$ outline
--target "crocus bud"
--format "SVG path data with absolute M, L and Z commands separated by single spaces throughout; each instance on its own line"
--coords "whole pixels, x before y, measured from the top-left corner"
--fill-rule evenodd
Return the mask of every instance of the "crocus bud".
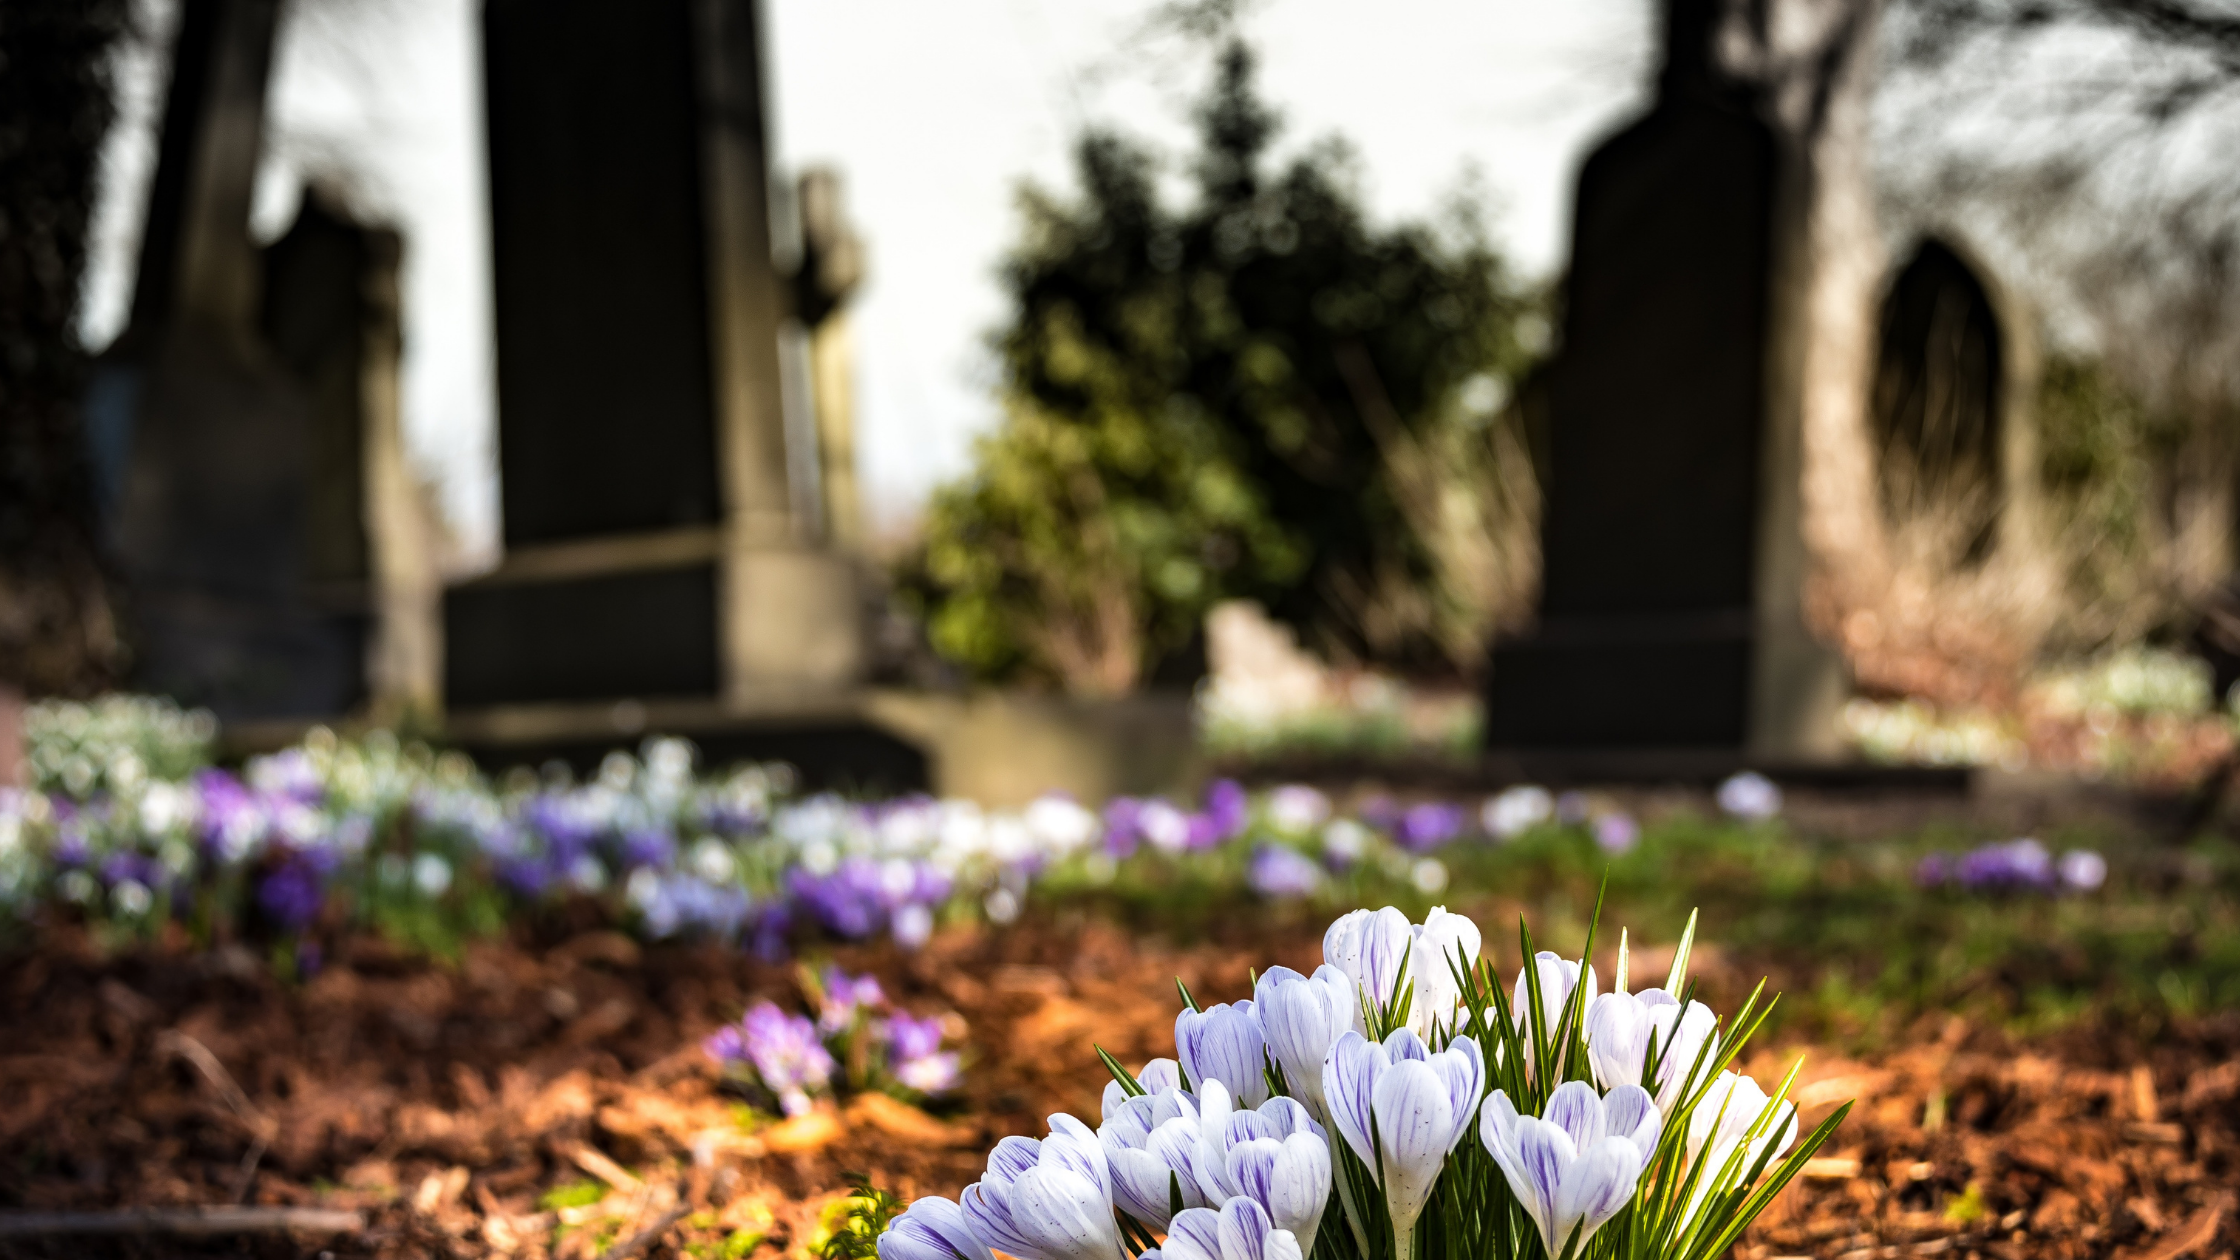
M 1264 1069 L 1266 1040 L 1254 1004 L 1248 1000 L 1230 1004 L 1219 1004 L 1196 1013 L 1186 1009 L 1176 1016 L 1175 1034 L 1180 1064 L 1193 1089 L 1202 1091 L 1208 1081 L 1219 1081 L 1247 1107 L 1254 1107 L 1269 1096 Z
M 1269 1054 L 1282 1071 L 1288 1089 L 1319 1119 L 1327 1120 L 1322 1088 L 1322 1065 L 1339 1037 L 1351 1028 L 1359 1009 L 1352 982 L 1337 968 L 1325 963 L 1310 978 L 1288 968 L 1274 967 L 1261 974 L 1255 992 L 1255 1007 L 1261 1021 Z
M 1485 1084 L 1482 1052 L 1471 1037 L 1455 1037 L 1447 1050 L 1432 1055 L 1414 1034 L 1403 1027 L 1379 1046 L 1349 1031 L 1337 1044 L 1325 1069 L 1324 1090 L 1334 1127 L 1383 1189 L 1394 1228 L 1396 1254 L 1406 1257 L 1414 1226 L 1450 1152 L 1468 1130 Z
M 1355 998 L 1351 1019 L 1352 1030 L 1365 1036 L 1368 1030 L 1361 1009 L 1360 995 L 1365 993 L 1368 1003 L 1381 1011 L 1394 995 L 1402 967 L 1414 942 L 1412 926 L 1404 913 L 1390 906 L 1377 911 L 1355 910 L 1335 920 L 1325 932 L 1324 947 L 1325 963 L 1346 976 Z
M 975 1234 L 962 1208 L 955 1201 L 935 1196 L 919 1198 L 879 1236 L 877 1247 L 879 1260 L 993 1260 L 988 1245 Z
M 1515 1197 L 1535 1223 L 1548 1255 L 1583 1254 L 1591 1237 L 1631 1201 L 1646 1161 L 1645 1150 L 1654 1150 L 1655 1131 L 1644 1127 L 1657 1114 L 1644 1089 L 1625 1085 L 1611 1097 L 1626 1097 L 1613 1109 L 1586 1082 L 1574 1081 L 1558 1086 L 1548 1100 L 1545 1119 L 1519 1115 L 1504 1091 L 1495 1091 L 1482 1107 L 1480 1137 L 1502 1171 Z M 1612 1132 L 1613 1118 L 1624 1131 Z
M 1624 1083 L 1652 1087 L 1659 1108 L 1668 1114 L 1677 1107 L 1691 1072 L 1702 1082 L 1698 1057 L 1717 1053 L 1716 1015 L 1701 1002 L 1690 1002 L 1684 1007 L 1664 989 L 1650 988 L 1637 994 L 1609 993 L 1596 997 L 1585 1021 L 1589 1058 L 1597 1081 L 1607 1089 Z M 1658 1058 L 1654 1082 L 1645 1080 L 1652 1043 Z

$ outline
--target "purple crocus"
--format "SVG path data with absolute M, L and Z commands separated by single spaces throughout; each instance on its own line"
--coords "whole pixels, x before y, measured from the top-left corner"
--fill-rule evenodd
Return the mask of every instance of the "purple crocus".
M 821 978 L 823 997 L 818 1020 L 819 1029 L 826 1034 L 840 1033 L 853 1026 L 858 1016 L 886 1006 L 886 1000 L 883 990 L 875 976 L 850 977 L 836 966 L 827 966 Z
M 1132 856 L 1143 839 L 1142 826 L 1143 802 L 1137 798 L 1122 796 L 1112 798 L 1106 805 L 1103 816 L 1105 853 L 1117 859 Z
M 915 1019 L 899 1012 L 886 1023 L 890 1070 L 897 1081 L 917 1092 L 930 1095 L 944 1093 L 955 1088 L 960 1076 L 960 1057 L 956 1052 L 943 1052 L 941 1021 L 937 1018 Z
M 811 1109 L 811 1092 L 821 1092 L 828 1086 L 837 1065 L 820 1040 L 815 1026 L 805 1017 L 787 1015 L 767 1000 L 750 1009 L 738 1024 L 721 1029 L 702 1044 L 705 1052 L 725 1066 L 750 1070 L 757 1082 L 777 1098 L 783 1111 L 789 1116 L 800 1115 Z
M 1207 788 L 1203 814 L 1214 830 L 1216 842 L 1229 839 L 1243 831 L 1249 822 L 1250 808 L 1248 795 L 1243 787 L 1235 780 L 1225 778 L 1216 780 Z
M 1325 877 L 1320 865 L 1297 851 L 1281 845 L 1263 844 L 1256 849 L 1247 866 L 1246 876 L 1249 886 L 1260 896 L 1277 900 L 1311 895 L 1323 884 Z
M 258 906 L 278 925 L 288 932 L 300 932 L 316 920 L 324 904 L 323 875 L 314 862 L 299 854 L 289 858 L 263 880 L 258 889 Z
M 1617 856 L 1630 852 L 1639 844 L 1640 826 L 1630 815 L 1618 810 L 1602 815 L 1594 821 L 1594 837 L 1597 847 L 1607 854 Z
M 1423 852 L 1440 846 L 1455 838 L 1463 829 L 1465 818 L 1463 810 L 1451 804 L 1440 802 L 1425 802 L 1410 807 L 1401 814 L 1393 828 L 1394 839 L 1403 847 L 1416 852 Z

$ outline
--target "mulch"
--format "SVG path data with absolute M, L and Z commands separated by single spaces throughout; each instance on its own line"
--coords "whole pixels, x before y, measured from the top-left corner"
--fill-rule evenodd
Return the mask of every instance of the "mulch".
M 1100 920 L 1076 917 L 993 931 L 947 930 L 914 955 L 883 947 L 834 950 L 842 966 L 871 972 L 912 1012 L 948 1016 L 970 1045 L 966 1088 L 937 1116 L 872 1097 L 785 1123 L 749 1128 L 697 1043 L 759 996 L 799 1009 L 797 972 L 717 948 L 651 948 L 596 930 L 551 943 L 480 944 L 449 965 L 360 941 L 303 984 L 282 984 L 243 949 L 106 958 L 64 936 L 0 963 L 0 1212 L 50 1212 L 240 1204 L 358 1210 L 366 1227 L 340 1236 L 0 1238 L 0 1255 L 602 1256 L 636 1245 L 642 1255 L 711 1254 L 760 1232 L 763 1257 L 805 1253 L 826 1210 L 859 1172 L 904 1196 L 955 1192 L 977 1175 L 988 1146 L 1005 1133 L 1039 1134 L 1050 1111 L 1094 1117 L 1102 1082 L 1091 1040 L 1130 1063 L 1171 1051 L 1176 976 L 1205 1002 L 1245 995 L 1247 966 L 1318 962 L 1319 931 L 1238 923 L 1214 940 L 1180 943 L 1131 936 Z M 2221 1017 L 2161 1032 L 2149 1043 L 2081 1029 L 2025 1040 L 1953 1019 L 1925 1024 L 1895 1052 L 1854 1058 L 1812 1051 L 1798 1090 L 1809 1124 L 1846 1097 L 1861 1101 L 1826 1152 L 1736 1249 L 1741 1260 L 1787 1256 L 2218 1260 L 2240 1240 L 2240 1019 Z M 1803 1046 L 1754 1051 L 1752 1070 L 1770 1083 Z M 539 1207 L 549 1190 L 576 1184 L 573 1206 Z

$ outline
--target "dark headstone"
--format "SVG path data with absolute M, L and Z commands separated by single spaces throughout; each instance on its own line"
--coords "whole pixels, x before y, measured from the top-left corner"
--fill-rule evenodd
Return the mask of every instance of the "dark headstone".
M 484 10 L 497 338 L 504 558 L 496 571 L 447 593 L 445 691 L 451 706 L 543 704 L 586 700 L 732 696 L 761 684 L 844 686 L 859 668 L 860 617 L 852 572 L 815 546 L 817 531 L 794 502 L 779 385 L 778 322 L 787 295 L 772 259 L 756 5 L 747 0 L 488 0 Z M 664 610 L 615 608 L 618 590 Z
M 316 545 L 313 531 L 336 487 L 318 483 L 313 468 L 329 449 L 311 391 L 260 333 L 260 325 L 289 329 L 319 274 L 299 272 L 290 248 L 276 255 L 282 282 L 278 306 L 260 313 L 259 259 L 248 237 L 248 207 L 256 170 L 276 16 L 274 0 L 189 0 L 184 4 L 130 327 L 100 364 L 88 405 L 97 461 L 108 465 L 112 543 L 128 587 L 127 620 L 134 649 L 133 685 L 211 707 L 228 719 L 325 716 L 346 712 L 364 697 L 365 602 L 332 584 L 364 577 L 363 539 L 340 527 Z M 336 282 L 346 299 L 358 282 L 351 275 Z
M 1753 741 L 1754 693 L 1762 686 L 1760 589 L 1765 513 L 1782 153 L 1755 90 L 1718 72 L 1710 51 L 1714 0 L 1675 0 L 1667 6 L 1666 61 L 1654 109 L 1592 153 L 1579 178 L 1561 351 L 1550 374 L 1542 604 L 1533 631 L 1495 646 L 1487 703 L 1487 742 L 1505 748 L 1741 748 Z
M 711 369 L 698 93 L 690 6 L 682 0 L 492 0 L 484 10 L 504 541 L 508 547 L 721 521 Z

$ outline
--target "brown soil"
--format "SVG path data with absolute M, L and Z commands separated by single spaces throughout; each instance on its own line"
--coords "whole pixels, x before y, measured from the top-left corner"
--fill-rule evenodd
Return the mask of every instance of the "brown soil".
M 0 1241 L 0 1254 L 594 1255 L 661 1222 L 674 1220 L 644 1254 L 710 1253 L 737 1229 L 766 1231 L 763 1255 L 801 1251 L 852 1170 L 902 1194 L 953 1193 L 976 1175 L 987 1146 L 1005 1133 L 1040 1134 L 1042 1115 L 1062 1109 L 1093 1119 L 1102 1082 L 1090 1039 L 1131 1063 L 1170 1051 L 1176 975 L 1205 1001 L 1244 995 L 1247 966 L 1318 961 L 1319 932 L 1237 928 L 1235 940 L 1180 946 L 1136 939 L 1096 921 L 945 934 L 914 956 L 885 948 L 838 951 L 842 965 L 875 972 L 897 1000 L 918 1013 L 954 1013 L 968 1031 L 972 1057 L 965 1094 L 939 1118 L 878 1099 L 747 1133 L 697 1041 L 760 995 L 799 1007 L 794 972 L 715 949 L 643 949 L 614 934 L 588 933 L 546 950 L 483 945 L 449 968 L 362 944 L 302 986 L 277 984 L 241 952 L 102 960 L 61 944 L 5 965 L 0 986 L 0 1202 L 17 1211 L 246 1203 L 361 1208 L 369 1227 L 360 1235 L 182 1243 L 174 1239 Z M 1906 1255 L 2217 1260 L 2238 1238 L 2233 1189 L 2240 1181 L 2240 1021 L 2166 1037 L 2142 1058 L 2082 1033 L 2022 1044 L 1954 1020 L 1875 1062 L 1814 1055 L 1798 1087 L 1810 1123 L 1845 1097 L 1862 1101 L 1826 1152 L 1743 1242 L 1741 1260 L 1806 1254 L 1855 1260 Z M 547 1189 L 590 1179 L 610 1187 L 602 1201 L 553 1212 L 537 1207 Z M 1770 1082 L 1794 1048 L 1750 1064 Z

